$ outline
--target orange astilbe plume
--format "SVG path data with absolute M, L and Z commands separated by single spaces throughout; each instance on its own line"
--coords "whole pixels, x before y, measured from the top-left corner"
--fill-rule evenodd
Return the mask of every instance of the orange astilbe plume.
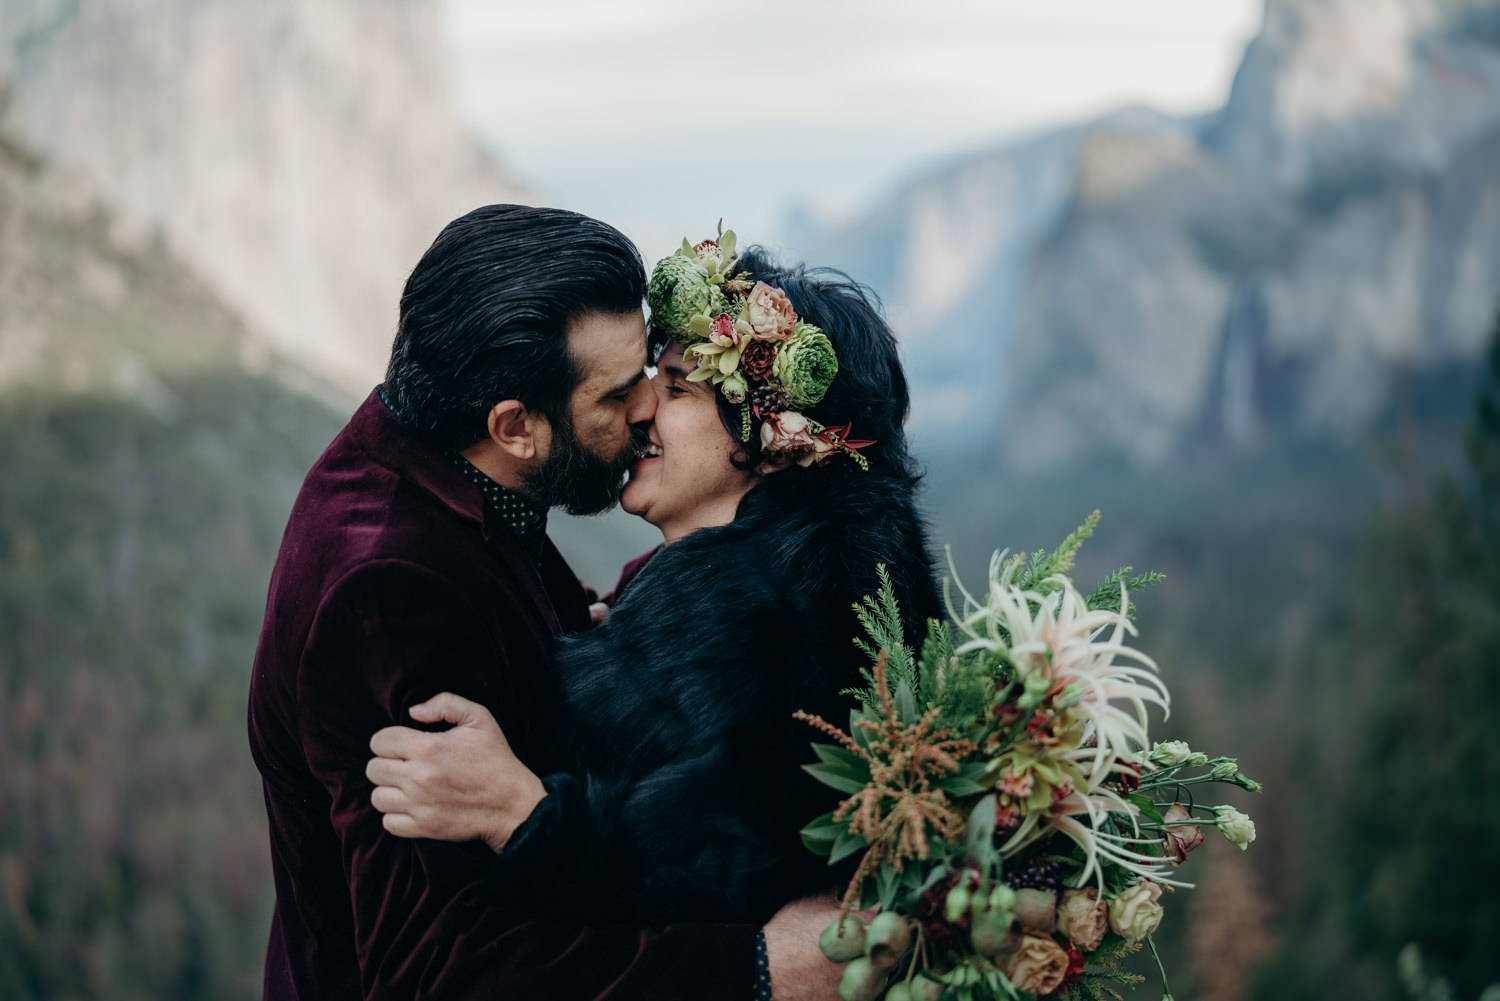
M 849 831 L 865 840 L 868 847 L 845 894 L 843 904 L 845 914 L 856 904 L 863 881 L 885 860 L 898 872 L 909 859 L 928 859 L 928 830 L 948 841 L 956 840 L 965 825 L 964 817 L 953 808 L 946 793 L 936 784 L 945 776 L 959 771 L 962 757 L 978 749 L 972 741 L 956 737 L 953 729 L 932 729 L 941 709 L 932 706 L 915 724 L 903 724 L 890 696 L 887 669 L 889 653 L 882 649 L 873 668 L 882 721 L 858 720 L 853 725 L 871 734 L 865 745 L 820 717 L 798 711 L 794 716 L 811 724 L 865 760 L 872 778 L 865 787 L 843 801 L 833 815 L 834 822 L 847 822 Z

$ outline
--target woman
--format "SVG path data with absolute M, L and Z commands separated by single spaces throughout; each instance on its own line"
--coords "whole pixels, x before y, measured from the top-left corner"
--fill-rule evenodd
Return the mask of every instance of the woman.
M 903 435 L 909 397 L 892 334 L 861 288 L 833 273 L 776 268 L 757 247 L 735 261 L 732 232 L 658 262 L 651 281 L 652 343 L 661 353 L 652 383 L 659 400 L 649 448 L 633 467 L 621 505 L 661 529 L 664 545 L 618 590 L 607 623 L 561 642 L 555 669 L 569 724 L 541 779 L 547 795 L 518 828 L 514 819 L 466 828 L 413 820 L 410 776 L 380 757 L 371 766 L 378 806 L 395 833 L 461 840 L 484 835 L 499 846 L 494 873 L 508 899 L 519 893 L 540 913 L 764 921 L 786 901 L 830 888 L 839 881 L 800 841 L 799 828 L 835 804 L 837 796 L 801 771 L 814 732 L 791 716 L 799 708 L 836 720 L 848 714 L 847 690 L 864 685 L 854 602 L 878 589 L 877 566 L 887 567 L 912 637 L 940 607 L 914 494 L 917 478 Z M 484 766 L 527 778 L 523 765 L 497 751 Z M 423 765 L 459 773 L 463 764 L 428 755 Z M 404 728 L 383 732 L 374 746 L 399 747 Z M 423 793 L 429 798 L 447 780 L 439 774 Z

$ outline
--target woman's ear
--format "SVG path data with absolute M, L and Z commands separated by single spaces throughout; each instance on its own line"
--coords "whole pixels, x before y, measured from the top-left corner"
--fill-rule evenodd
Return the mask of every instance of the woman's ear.
M 781 471 L 790 467 L 794 463 L 790 456 L 780 453 L 769 453 L 763 452 L 761 461 L 756 467 L 756 472 L 763 475 Z
M 505 454 L 523 462 L 530 462 L 540 453 L 544 453 L 550 441 L 551 431 L 549 422 L 540 413 L 527 407 L 518 400 L 505 400 L 494 405 L 488 415 L 487 426 L 490 439 Z

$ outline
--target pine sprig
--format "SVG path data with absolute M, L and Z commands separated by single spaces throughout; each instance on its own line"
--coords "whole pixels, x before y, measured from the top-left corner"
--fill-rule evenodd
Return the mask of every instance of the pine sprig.
M 1032 554 L 1025 568 L 1017 575 L 1015 583 L 1023 590 L 1035 590 L 1045 593 L 1057 589 L 1057 585 L 1047 583 L 1047 579 L 1056 575 L 1065 575 L 1071 572 L 1075 564 L 1077 552 L 1094 531 L 1100 518 L 1100 512 L 1096 509 L 1086 518 L 1085 522 L 1076 529 L 1050 554 L 1041 549 Z M 1019 563 L 1022 556 L 1012 557 L 1013 562 Z
M 1133 593 L 1165 579 L 1165 575 L 1157 571 L 1153 571 L 1127 578 L 1133 568 L 1128 565 L 1110 573 L 1086 599 L 1087 606 L 1092 610 L 1104 610 L 1119 612 L 1122 606 L 1122 583 L 1127 592 Z M 1132 605 L 1128 614 L 1133 620 L 1136 611 Z
M 882 692 L 875 674 L 869 668 L 861 667 L 861 673 L 867 684 L 866 689 L 844 691 L 840 694 L 851 695 L 866 705 L 877 706 L 888 700 L 891 694 L 904 683 L 914 696 L 922 690 L 918 671 L 905 640 L 899 604 L 886 566 L 881 564 L 876 567 L 880 587 L 875 595 L 865 595 L 852 608 L 870 641 L 857 637 L 853 641 L 873 664 L 879 659 L 883 650 L 887 658 L 888 689 Z
M 1112 985 L 1117 984 L 1134 987 L 1146 981 L 1143 975 L 1125 971 L 1122 967 L 1123 961 L 1140 950 L 1143 943 L 1139 941 L 1132 943 L 1121 938 L 1113 938 L 1113 944 L 1107 943 L 1089 957 L 1096 965 L 1082 973 L 1079 980 L 1068 988 L 1065 996 L 1071 1001 L 1103 1001 L 1106 996 L 1117 1001 L 1123 1001 L 1123 997 Z

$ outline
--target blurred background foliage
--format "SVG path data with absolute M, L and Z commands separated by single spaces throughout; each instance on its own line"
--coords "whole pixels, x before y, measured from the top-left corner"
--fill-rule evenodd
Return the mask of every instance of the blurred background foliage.
M 797 236 L 810 261 L 842 265 L 881 294 L 906 346 L 933 533 L 967 583 L 981 580 L 990 549 L 1050 547 L 1097 506 L 1105 516 L 1077 571 L 1084 580 L 1125 563 L 1168 575 L 1140 600 L 1141 645 L 1159 661 L 1176 700 L 1165 731 L 1211 753 L 1235 753 L 1266 791 L 1237 798 L 1260 832 L 1248 854 L 1214 842 L 1188 865 L 1199 890 L 1173 901 L 1162 936 L 1178 999 L 1443 997 L 1470 1000 L 1499 978 L 1500 774 L 1500 269 L 1500 11 L 1494 3 L 1274 0 L 1220 113 L 1180 119 L 1135 109 L 997 144 L 913 175 L 866 212 Z M 0 0 L 0 698 L 0 998 L 255 998 L 272 897 L 258 779 L 244 743 L 245 694 L 271 561 L 299 479 L 378 375 L 402 272 L 446 219 L 484 201 L 535 198 L 442 114 L 425 114 L 415 143 L 410 116 L 445 106 L 431 5 L 248 3 L 164 4 L 153 21 L 126 4 Z M 586 581 L 607 586 L 620 562 L 652 544 L 651 530 L 615 516 L 556 520 L 554 534 Z M 1338 107 L 1305 129 L 1300 100 Z

